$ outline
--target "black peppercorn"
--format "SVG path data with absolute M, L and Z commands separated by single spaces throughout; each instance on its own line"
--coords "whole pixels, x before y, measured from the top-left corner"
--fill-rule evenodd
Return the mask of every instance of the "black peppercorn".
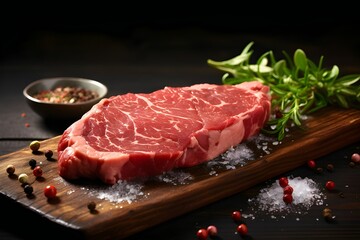
M 27 195 L 31 195 L 33 192 L 33 187 L 31 185 L 27 184 L 24 186 L 24 191 Z
M 92 202 L 89 202 L 87 206 L 88 208 L 91 212 L 95 210 L 96 208 L 96 203 L 94 201 L 90 201 Z
M 327 170 L 330 172 L 332 172 L 334 170 L 334 166 L 332 164 L 328 164 L 327 166 Z
M 37 163 L 38 162 L 34 159 L 30 159 L 32 160 L 29 160 L 29 164 L 31 168 L 35 168 Z
M 47 159 L 51 159 L 53 155 L 53 151 L 51 150 L 46 150 L 45 152 L 45 156 Z

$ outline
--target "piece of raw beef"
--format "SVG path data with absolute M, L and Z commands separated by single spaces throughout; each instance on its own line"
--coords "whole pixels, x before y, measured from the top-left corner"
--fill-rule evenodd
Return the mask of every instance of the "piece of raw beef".
M 240 143 L 259 132 L 270 117 L 271 101 L 268 86 L 263 85 L 259 82 L 254 81 L 235 85 L 223 85 L 199 84 L 187 87 L 169 87 L 150 93 L 131 93 L 115 96 L 102 100 L 89 111 L 65 130 L 58 144 L 58 165 L 59 175 L 68 180 L 83 178 L 92 179 L 98 179 L 108 184 L 114 184 L 119 180 L 126 180 L 150 177 L 177 168 L 194 166 L 213 159 L 231 147 Z

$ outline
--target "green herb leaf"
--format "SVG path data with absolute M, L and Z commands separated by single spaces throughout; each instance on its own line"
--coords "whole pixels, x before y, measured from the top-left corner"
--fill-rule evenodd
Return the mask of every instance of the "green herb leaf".
M 294 62 L 296 67 L 303 71 L 305 71 L 306 67 L 308 66 L 307 61 L 306 55 L 305 54 L 303 50 L 299 49 L 297 49 L 294 54 Z
M 321 56 L 318 64 L 307 58 L 305 52 L 301 49 L 297 49 L 294 53 L 292 59 L 287 52 L 283 51 L 284 59 L 276 60 L 272 51 L 265 52 L 255 63 L 250 63 L 250 58 L 253 52 L 251 48 L 254 43 L 250 42 L 243 50 L 239 56 L 223 61 L 215 61 L 210 59 L 206 62 L 211 66 L 225 72 L 222 78 L 223 84 L 238 84 L 247 81 L 252 81 L 256 80 L 270 87 L 270 93 L 272 97 L 272 109 L 273 113 L 267 124 L 262 130 L 270 134 L 277 134 L 277 139 L 282 140 L 285 136 L 286 130 L 292 123 L 300 127 L 302 123 L 303 115 L 312 113 L 331 104 L 336 104 L 342 107 L 347 108 L 351 107 L 360 108 L 360 74 L 353 74 L 339 77 L 340 73 L 339 69 L 335 64 L 330 70 L 323 67 L 324 56 Z M 281 114 L 275 114 L 275 110 L 281 113 Z M 274 117 L 279 115 L 282 117 Z

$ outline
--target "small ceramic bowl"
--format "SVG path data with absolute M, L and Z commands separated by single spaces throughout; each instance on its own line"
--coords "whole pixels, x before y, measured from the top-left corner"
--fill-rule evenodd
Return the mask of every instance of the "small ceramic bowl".
M 105 85 L 97 81 L 89 79 L 70 77 L 59 77 L 55 78 L 47 78 L 38 80 L 31 83 L 23 89 L 23 94 L 32 110 L 45 119 L 58 120 L 73 120 L 80 119 L 83 114 L 90 110 L 93 105 L 99 102 L 102 98 L 106 97 L 108 90 Z M 57 88 L 62 89 L 66 87 L 73 89 L 81 89 L 87 92 L 93 93 L 97 97 L 87 100 L 79 101 L 56 101 L 47 99 L 36 96 L 37 94 L 52 91 Z

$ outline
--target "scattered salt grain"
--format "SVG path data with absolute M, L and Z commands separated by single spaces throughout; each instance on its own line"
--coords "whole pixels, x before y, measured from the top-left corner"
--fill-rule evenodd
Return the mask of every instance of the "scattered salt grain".
M 255 219 L 255 216 L 252 214 L 247 214 L 243 213 L 242 216 L 242 217 L 246 219 L 249 218 L 253 220 Z
M 253 160 L 254 158 L 254 154 L 252 150 L 244 144 L 240 144 L 240 145 L 231 148 L 223 154 L 221 155 L 221 159 L 219 160 L 214 161 L 210 161 L 209 164 L 220 164 L 224 165 L 228 169 L 235 169 L 236 166 L 243 166 L 246 162 L 246 160 Z
M 230 148 L 224 153 L 220 157 L 208 162 L 207 165 L 210 169 L 210 175 L 214 175 L 214 168 L 222 168 L 228 170 L 232 170 L 245 165 L 249 161 L 257 159 L 263 156 L 263 154 L 270 154 L 272 150 L 268 143 L 273 143 L 273 145 L 278 145 L 282 143 L 274 140 L 275 138 L 266 136 L 262 134 L 257 135 L 250 138 L 246 141 L 236 146 Z M 255 150 L 257 149 L 256 154 Z
M 304 210 L 308 210 L 313 204 L 319 205 L 323 205 L 323 194 L 320 190 L 316 183 L 311 179 L 307 178 L 295 177 L 288 177 L 289 184 L 293 189 L 293 202 L 290 204 L 286 204 L 283 200 L 283 188 L 279 185 L 278 180 L 271 185 L 267 188 L 261 189 L 257 197 L 252 199 L 249 199 L 249 203 L 255 205 L 254 209 L 258 209 L 270 213 L 278 212 L 285 213 L 290 213 L 290 212 L 302 214 Z
M 149 193 L 145 193 L 143 189 L 145 188 L 146 183 L 143 181 L 128 181 L 120 180 L 115 184 L 110 186 L 108 185 L 87 185 L 79 188 L 80 190 L 85 192 L 90 195 L 102 200 L 106 200 L 112 203 L 121 203 L 126 202 L 129 204 L 136 201 L 149 196 Z M 190 174 L 185 172 L 179 171 L 170 171 L 155 177 L 153 180 L 165 183 L 167 184 L 178 185 L 188 184 L 194 177 Z M 54 180 L 68 187 L 69 183 L 61 177 L 54 178 Z M 75 189 L 71 189 L 66 193 L 69 195 L 75 192 Z
M 141 183 L 133 182 L 129 182 L 121 180 L 120 179 L 117 183 L 111 186 L 104 187 L 100 187 L 97 189 L 93 189 L 89 190 L 89 194 L 95 196 L 100 199 L 104 200 L 108 200 L 109 202 L 116 203 L 126 202 L 130 204 L 131 203 L 141 197 L 146 196 L 142 190 L 142 189 L 144 185 Z
M 68 195 L 69 195 L 75 192 L 75 190 L 73 189 L 71 189 L 66 192 Z
M 180 171 L 169 171 L 161 175 L 155 177 L 156 180 L 162 182 L 169 183 L 173 185 L 183 185 L 189 183 L 192 179 L 193 181 L 193 176 L 189 173 L 184 172 Z
M 213 175 L 217 176 L 218 175 L 216 171 L 213 170 L 209 172 L 210 177 L 211 176 Z
M 68 186 L 68 183 L 61 177 L 59 176 L 53 179 L 59 183 L 63 184 L 64 186 Z

